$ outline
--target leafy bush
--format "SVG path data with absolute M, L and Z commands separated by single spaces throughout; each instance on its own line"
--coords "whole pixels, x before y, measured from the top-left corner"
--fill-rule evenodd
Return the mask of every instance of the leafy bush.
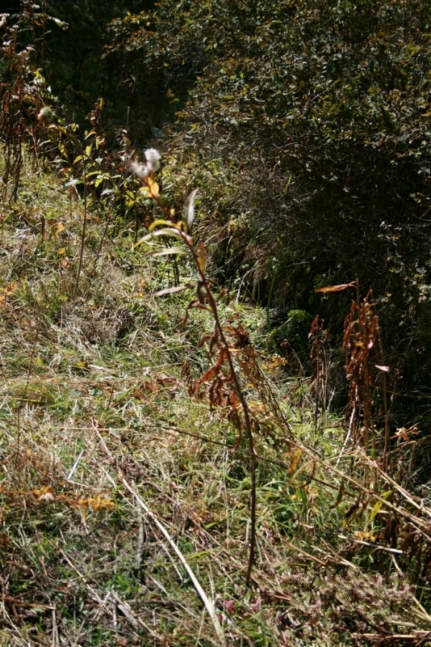
M 166 98 L 180 107 L 175 126 L 177 154 L 171 158 L 185 160 L 178 184 L 199 186 L 210 214 L 200 225 L 213 235 L 216 270 L 221 279 L 235 281 L 239 291 L 277 309 L 279 318 L 294 308 L 323 314 L 331 331 L 340 330 L 347 303 L 315 297 L 315 287 L 358 278 L 364 291 L 372 288 L 379 303 L 387 361 L 403 375 L 402 390 L 422 388 L 429 371 L 431 261 L 428 244 L 430 199 L 429 110 L 430 21 L 428 2 L 323 2 L 316 0 L 297 2 L 222 2 L 180 3 L 164 0 L 132 31 L 129 17 L 127 39 L 122 41 L 117 23 L 115 51 L 126 48 L 137 55 L 134 70 L 157 69 Z M 183 107 L 185 89 L 190 93 Z
M 198 3 L 181 2 L 111 3 L 108 13 L 89 0 L 84 3 L 49 3 L 31 17 L 35 62 L 40 62 L 54 88 L 80 119 L 101 95 L 106 96 L 104 115 L 107 145 L 112 147 L 112 129 L 124 124 L 132 141 L 139 142 L 162 129 L 169 140 L 163 175 L 163 190 L 172 200 L 197 187 L 205 210 L 199 226 L 212 252 L 208 263 L 216 280 L 233 285 L 238 295 L 265 304 L 273 324 L 281 327 L 292 310 L 323 316 L 336 345 L 348 303 L 346 295 L 317 297 L 315 288 L 358 279 L 364 295 L 372 288 L 379 310 L 386 363 L 403 378 L 399 390 L 407 396 L 400 404 L 425 419 L 429 395 L 425 384 L 429 373 L 431 261 L 428 243 L 431 177 L 429 116 L 430 19 L 426 0 L 377 3 L 310 0 L 277 2 L 204 0 Z M 116 176 L 116 168 L 90 170 L 99 182 L 103 173 Z M 307 353 L 305 338 L 296 343 L 304 359 Z M 78 31 L 83 48 L 73 49 Z

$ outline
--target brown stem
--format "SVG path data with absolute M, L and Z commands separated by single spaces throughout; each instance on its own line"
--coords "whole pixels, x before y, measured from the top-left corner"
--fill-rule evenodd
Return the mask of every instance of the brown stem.
M 198 254 L 189 235 L 181 229 L 176 229 L 189 251 L 200 276 L 200 282 L 205 292 L 206 300 L 212 313 L 217 333 L 225 352 L 231 378 L 243 413 L 248 444 L 250 475 L 250 536 L 248 561 L 246 573 L 246 586 L 250 587 L 252 570 L 255 561 L 256 545 L 256 495 L 257 481 L 256 476 L 257 462 L 254 441 L 252 420 L 246 399 L 242 390 L 239 378 L 235 369 L 232 355 L 219 316 L 217 304 L 204 270 L 201 265 Z M 162 205 L 158 195 L 154 195 L 149 182 L 145 181 L 151 196 L 168 220 L 172 222 L 172 217 L 168 209 Z
M 84 185 L 84 193 L 83 204 L 84 202 L 83 218 L 79 254 L 78 266 L 75 284 L 74 289 L 74 296 L 76 299 L 83 263 L 84 249 L 86 237 L 87 223 L 87 192 L 85 182 Z
M 235 369 L 233 360 L 225 334 L 219 318 L 218 308 L 208 280 L 199 262 L 198 256 L 190 239 L 184 232 L 180 233 L 192 256 L 199 273 L 202 285 L 205 291 L 208 304 L 212 312 L 217 332 L 220 340 L 224 347 L 230 374 L 234 384 L 235 392 L 238 397 L 244 417 L 246 435 L 248 443 L 250 474 L 251 483 L 250 492 L 250 537 L 248 562 L 246 574 L 246 586 L 250 587 L 252 569 L 255 561 L 256 543 L 256 477 L 257 459 L 255 449 L 253 433 L 253 427 L 249 409 L 246 399 L 242 390 L 239 378 Z

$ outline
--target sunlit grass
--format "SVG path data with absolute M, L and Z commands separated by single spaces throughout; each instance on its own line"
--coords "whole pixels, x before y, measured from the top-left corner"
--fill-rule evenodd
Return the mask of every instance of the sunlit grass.
M 250 535 L 249 508 L 250 486 L 249 459 L 244 440 L 218 409 L 190 396 L 188 381 L 207 368 L 208 353 L 198 342 L 210 323 L 207 312 L 191 312 L 185 329 L 181 324 L 190 294 L 155 299 L 151 294 L 170 279 L 166 267 L 152 263 L 134 244 L 126 222 L 116 237 L 106 236 L 102 207 L 93 206 L 78 293 L 75 286 L 80 240 L 80 208 L 51 175 L 28 171 L 17 203 L 4 212 L 0 266 L 0 356 L 2 371 L 0 390 L 1 515 L 0 534 L 2 576 L 0 645 L 220 645 L 221 639 L 172 544 L 178 548 L 212 604 L 226 645 L 355 645 L 370 642 L 364 635 L 409 634 L 420 640 L 431 625 L 425 610 L 420 608 L 402 561 L 409 551 L 392 552 L 385 538 L 384 510 L 377 509 L 373 491 L 419 517 L 400 516 L 400 523 L 421 529 L 422 517 L 355 451 L 341 453 L 347 429 L 331 411 L 316 417 L 307 380 L 287 377 L 278 358 L 265 355 L 264 312 L 240 304 L 236 310 L 258 346 L 266 384 L 297 439 L 293 445 L 275 416 L 258 381 L 244 383 L 251 411 L 260 419 L 262 433 L 256 438 L 257 468 L 257 556 L 250 589 L 245 588 L 246 559 Z M 235 306 L 225 305 L 221 314 L 228 320 Z M 154 516 L 148 515 L 139 503 L 139 497 Z

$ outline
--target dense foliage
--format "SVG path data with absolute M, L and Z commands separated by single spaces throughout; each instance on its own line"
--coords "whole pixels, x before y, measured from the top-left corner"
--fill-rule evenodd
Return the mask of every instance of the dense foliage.
M 430 20 L 428 2 L 275 2 L 177 2 L 162 1 L 153 14 L 140 14 L 141 25 L 125 37 L 126 26 L 130 29 L 131 18 L 117 24 L 115 50 L 135 53 L 135 69 L 157 69 L 168 97 L 180 107 L 174 127 L 176 149 L 184 163 L 184 185 L 199 186 L 207 214 L 205 230 L 216 237 L 215 259 L 219 276 L 235 282 L 243 295 L 247 291 L 278 313 L 279 320 L 291 311 L 322 312 L 331 330 L 339 329 L 345 309 L 333 295 L 324 302 L 313 293 L 316 287 L 358 278 L 363 292 L 372 289 L 381 309 L 384 344 L 390 365 L 399 367 L 406 386 L 422 388 L 429 374 L 431 261 L 429 248 L 430 218 Z M 184 87 L 190 91 L 184 106 Z
M 0 545 L 0 644 L 15 645 L 241 645 L 426 645 L 431 634 L 430 437 L 419 437 L 427 419 L 430 327 L 429 176 L 429 19 L 425 3 L 281 1 L 146 2 L 114 0 L 105 8 L 94 0 L 58 2 L 24 0 L 6 5 L 11 15 L 0 14 L 0 145 L 2 249 L 0 256 L 0 353 L 2 372 L 0 419 Z M 335 365 L 343 381 L 346 416 L 333 412 Z M 402 376 L 399 418 L 390 417 L 396 372 Z
M 105 121 L 108 128 L 126 127 L 135 145 L 164 130 L 165 186 L 177 195 L 199 187 L 201 202 L 201 230 L 213 242 L 214 275 L 233 285 L 242 297 L 250 297 L 266 305 L 275 325 L 291 320 L 291 334 L 302 337 L 302 360 L 306 359 L 304 336 L 308 323 L 319 311 L 331 332 L 340 331 L 349 296 L 316 296 L 315 287 L 358 279 L 364 295 L 371 289 L 379 306 L 387 364 L 402 377 L 398 391 L 408 393 L 413 415 L 426 413 L 430 391 L 425 387 L 430 367 L 431 322 L 430 193 L 430 15 L 426 0 L 370 2 L 304 0 L 279 2 L 207 0 L 200 2 L 113 2 L 106 8 L 93 0 L 42 5 L 60 21 L 37 21 L 39 43 L 44 32 L 44 48 L 36 53 L 50 81 L 74 118 L 82 119 L 99 95 L 106 97 Z

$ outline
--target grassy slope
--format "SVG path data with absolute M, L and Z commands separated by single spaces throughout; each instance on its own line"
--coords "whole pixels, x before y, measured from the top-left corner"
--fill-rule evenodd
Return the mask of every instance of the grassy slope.
M 345 433 L 338 422 L 326 417 L 316 422 L 307 396 L 266 362 L 272 390 L 288 417 L 300 446 L 291 445 L 259 393 L 246 383 L 251 407 L 269 434 L 258 437 L 258 558 L 250 591 L 244 587 L 249 527 L 249 479 L 246 449 L 222 414 L 189 396 L 183 366 L 185 359 L 196 374 L 207 367 L 207 356 L 198 343 L 201 332 L 211 327 L 203 313 L 192 313 L 185 333 L 180 326 L 186 301 L 176 295 L 155 301 L 151 291 L 170 282 L 169 270 L 149 261 L 142 251 L 133 250 L 133 232 L 117 226 L 111 214 L 89 208 L 82 273 L 76 285 L 84 203 L 74 200 L 47 173 L 28 171 L 17 203 L 2 208 L 2 249 L 0 259 L 0 358 L 2 370 L 0 418 L 1 489 L 0 536 L 0 644 L 9 646 L 180 645 L 341 645 L 372 644 L 392 634 L 389 644 L 413 644 L 431 630 L 430 618 L 418 601 L 419 593 L 409 582 L 402 555 L 388 547 L 386 515 L 422 538 L 429 510 L 415 510 L 415 499 L 387 482 L 365 458 L 346 453 L 337 466 L 358 481 L 343 481 L 335 470 Z M 216 620 L 212 620 L 177 551 L 181 554 L 215 608 Z M 258 339 L 260 312 L 239 308 L 244 323 Z M 401 508 L 401 513 L 378 508 L 369 488 L 373 479 L 375 491 Z M 348 509 L 354 509 L 353 521 L 342 523 Z M 399 551 L 402 533 L 395 539 Z

